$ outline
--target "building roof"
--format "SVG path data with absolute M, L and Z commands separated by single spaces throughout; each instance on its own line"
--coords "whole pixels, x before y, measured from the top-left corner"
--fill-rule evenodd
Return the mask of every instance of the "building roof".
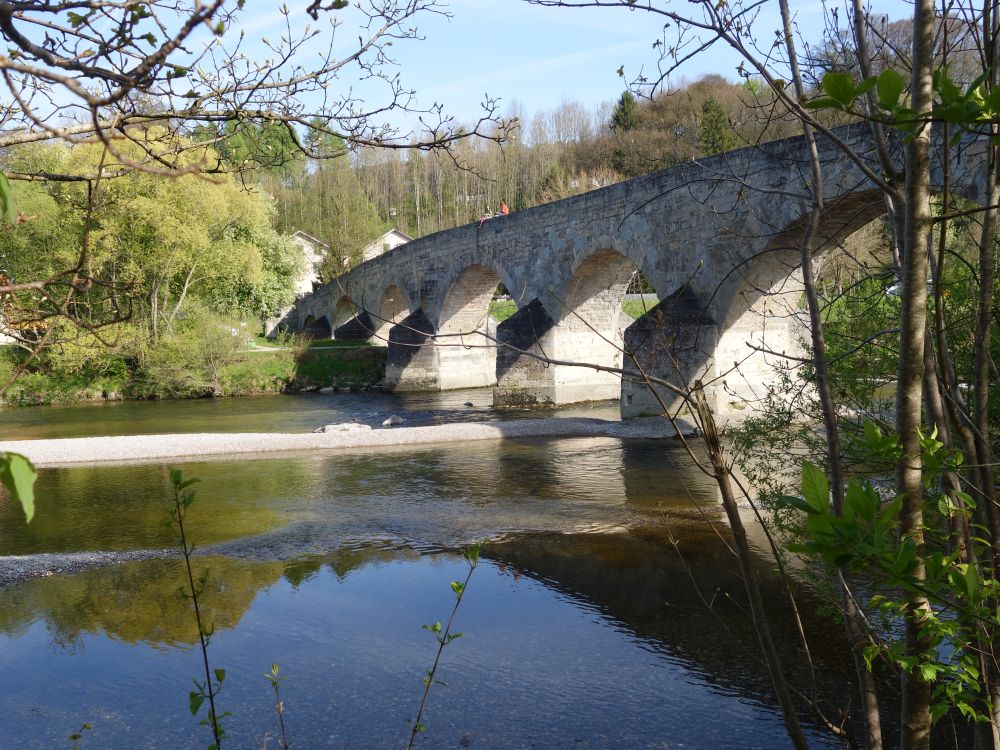
M 328 244 L 302 230 L 297 230 L 289 236 L 293 238 L 300 237 L 315 245 L 321 246 L 324 248 L 328 248 Z

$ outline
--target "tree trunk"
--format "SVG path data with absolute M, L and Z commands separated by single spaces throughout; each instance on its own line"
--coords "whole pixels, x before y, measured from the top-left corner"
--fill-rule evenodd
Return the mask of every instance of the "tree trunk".
M 923 470 L 920 438 L 924 348 L 926 333 L 928 256 L 931 225 L 930 194 L 930 123 L 919 123 L 906 149 L 905 227 L 902 245 L 902 276 L 901 327 L 896 399 L 896 424 L 902 452 L 896 470 L 897 491 L 902 500 L 899 529 L 901 537 L 910 539 L 917 547 L 917 566 L 912 575 L 919 582 L 927 577 L 923 562 Z M 922 679 L 919 666 L 928 659 L 932 646 L 920 628 L 931 612 L 925 596 L 914 593 L 915 587 L 904 594 L 905 612 L 906 655 L 915 659 L 916 665 L 902 674 L 901 738 L 903 750 L 925 750 L 930 748 L 930 717 L 931 683 Z M 911 103 L 918 117 L 927 115 L 932 107 L 934 0 L 916 0 L 914 12 L 911 84 Z

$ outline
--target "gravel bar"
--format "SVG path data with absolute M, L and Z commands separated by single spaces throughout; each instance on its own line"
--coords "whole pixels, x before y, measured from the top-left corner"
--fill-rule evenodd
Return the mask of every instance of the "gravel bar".
M 131 561 L 166 558 L 175 558 L 178 554 L 176 550 L 136 550 L 63 553 L 44 553 L 21 556 L 0 556 L 0 588 L 25 580 L 62 574 L 75 573 L 91 568 L 115 565 Z
M 381 448 L 458 442 L 535 437 L 664 437 L 673 434 L 666 419 L 652 418 L 618 422 L 585 418 L 541 418 L 489 423 L 455 423 L 431 426 L 374 428 L 357 427 L 319 433 L 210 433 L 120 436 L 10 441 L 0 441 L 0 451 L 22 453 L 38 466 L 61 466 L 78 464 L 147 462 L 165 459 L 302 451 Z

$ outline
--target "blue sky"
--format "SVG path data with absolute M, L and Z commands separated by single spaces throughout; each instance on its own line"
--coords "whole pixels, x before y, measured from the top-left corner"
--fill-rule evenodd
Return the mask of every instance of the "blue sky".
M 422 102 L 442 102 L 461 119 L 472 118 L 485 93 L 502 98 L 505 103 L 518 101 L 527 115 L 554 108 L 565 98 L 577 100 L 590 107 L 616 100 L 624 89 L 624 80 L 615 72 L 624 64 L 626 75 L 638 73 L 643 65 L 655 69 L 655 54 L 651 44 L 659 35 L 662 19 L 646 12 L 615 8 L 568 9 L 532 6 L 520 0 L 450 0 L 451 21 L 433 17 L 419 26 L 428 39 L 399 50 L 404 80 L 418 91 Z M 737 56 L 719 45 L 685 65 L 684 76 L 691 81 L 707 73 L 717 73 L 736 81 Z M 791 4 L 803 32 L 817 39 L 823 19 L 822 2 L 792 0 Z M 771 40 L 778 25 L 777 1 L 766 4 L 758 20 L 758 39 Z M 901 0 L 880 0 L 877 9 L 895 19 L 908 13 Z
M 461 121 L 471 121 L 479 114 L 479 104 L 487 94 L 502 99 L 502 110 L 516 102 L 527 117 L 556 108 L 563 99 L 575 100 L 592 109 L 604 102 L 615 102 L 626 84 L 616 71 L 624 65 L 627 79 L 639 73 L 642 67 L 655 69 L 656 55 L 651 43 L 659 36 L 662 18 L 646 12 L 624 8 L 550 8 L 534 6 L 520 0 L 446 0 L 451 18 L 428 14 L 415 23 L 426 40 L 400 42 L 393 47 L 404 85 L 416 89 L 421 106 L 441 103 Z M 739 58 L 725 47 L 719 45 L 685 64 L 682 74 L 691 81 L 707 73 L 717 73 L 735 81 Z M 251 2 L 241 27 L 251 37 L 280 33 L 280 16 L 271 5 L 264 11 L 260 0 L 261 6 Z M 791 0 L 791 4 L 801 31 L 810 39 L 818 39 L 823 19 L 824 3 L 817 0 Z M 777 0 L 764 2 L 755 27 L 757 38 L 769 44 L 778 25 Z M 905 0 L 879 0 L 875 9 L 893 19 L 909 15 Z M 357 11 L 339 11 L 345 23 L 342 40 L 356 39 L 358 34 L 346 26 Z M 291 3 L 293 20 L 306 21 L 301 3 Z

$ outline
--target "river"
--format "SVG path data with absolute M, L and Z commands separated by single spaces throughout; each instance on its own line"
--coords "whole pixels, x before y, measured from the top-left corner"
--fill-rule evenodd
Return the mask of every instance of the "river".
M 278 662 L 289 737 L 297 748 L 403 748 L 437 644 L 422 626 L 447 619 L 455 598 L 448 583 L 464 578 L 463 544 L 486 541 L 455 624 L 464 635 L 445 649 L 417 747 L 544 748 L 774 748 L 788 745 L 756 648 L 716 489 L 673 441 L 581 438 L 514 440 L 373 451 L 183 463 L 184 474 L 201 479 L 187 529 L 200 548 L 196 569 L 210 571 L 204 603 L 215 631 L 209 650 L 213 666 L 227 669 L 219 708 L 233 713 L 225 721 L 228 748 L 277 747 L 274 696 L 263 674 Z M 36 519 L 28 526 L 8 498 L 0 498 L 0 555 L 152 550 L 154 558 L 8 583 L 0 597 L 0 702 L 7 745 L 24 749 L 70 747 L 67 736 L 89 721 L 80 748 L 205 748 L 211 737 L 188 712 L 188 693 L 201 668 L 189 603 L 176 593 L 183 580 L 163 506 L 169 484 L 166 465 L 152 463 L 41 470 Z M 411 424 L 537 417 L 538 412 L 494 412 L 488 390 L 417 396 L 342 394 L 4 410 L 5 437 L 12 439 L 199 431 L 298 431 L 355 417 L 370 421 L 398 412 Z M 816 663 L 819 695 L 829 708 L 843 700 L 851 680 L 839 628 L 804 589 L 800 603 Z M 794 628 L 761 543 L 758 560 L 780 645 L 788 661 L 801 662 Z M 617 406 L 606 404 L 556 412 L 613 419 Z M 839 747 L 806 714 L 812 744 Z

